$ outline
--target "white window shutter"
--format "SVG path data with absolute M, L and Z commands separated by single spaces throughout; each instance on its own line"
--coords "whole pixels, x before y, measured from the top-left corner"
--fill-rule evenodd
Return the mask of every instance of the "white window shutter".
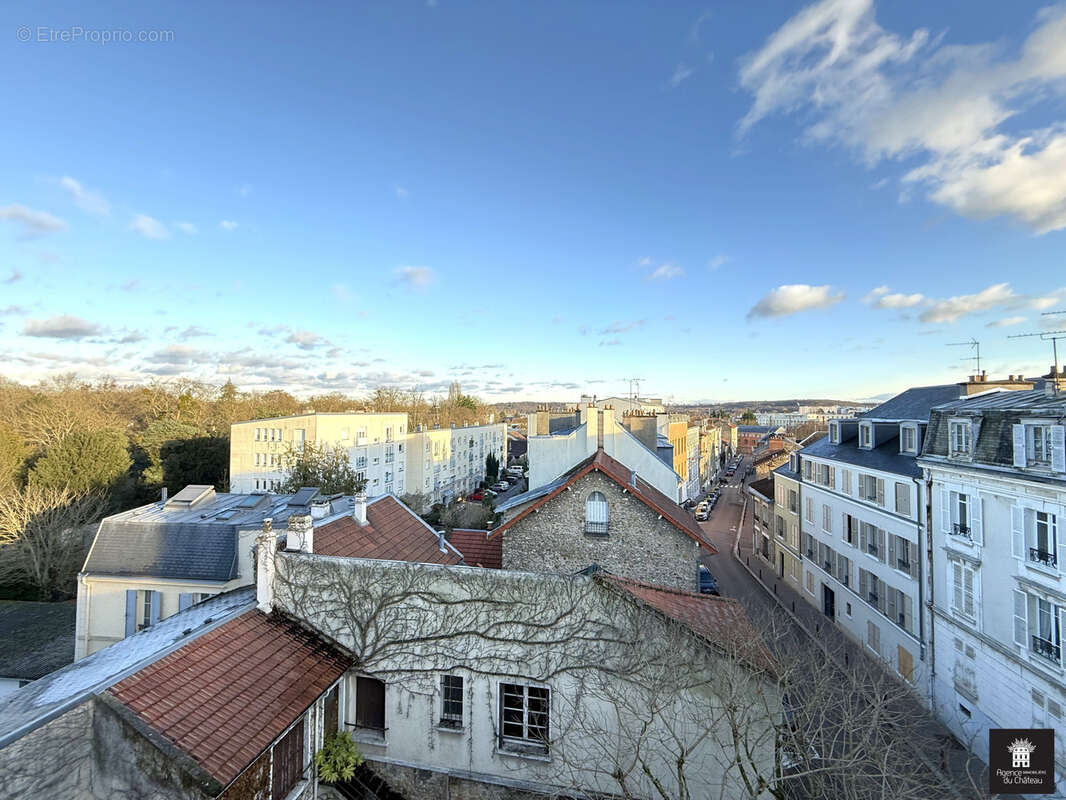
M 1024 648 L 1028 648 L 1028 624 L 1027 620 L 1028 602 L 1026 593 L 1018 590 L 1013 590 L 1014 600 L 1014 642 Z
M 1025 426 L 1021 424 L 1014 424 L 1012 427 L 1013 449 L 1013 466 L 1018 467 L 1026 467 L 1026 453 Z
M 152 591 L 150 603 L 150 624 L 155 625 L 160 621 L 161 601 L 161 591 Z
M 884 483 L 883 479 L 877 479 L 876 484 L 877 504 L 883 506 L 884 506 Z
M 941 506 L 942 528 L 945 533 L 951 533 L 951 525 L 950 494 L 949 489 L 942 488 L 940 493 L 941 497 Z
M 952 589 L 952 608 L 959 610 L 963 610 L 962 579 L 962 565 L 957 562 L 952 562 L 950 569 L 949 578 Z
M 1051 461 L 1053 471 L 1058 472 L 1066 472 L 1066 428 L 1061 425 L 1055 425 L 1051 427 L 1051 442 L 1052 446 Z
M 1012 549 L 1012 555 L 1017 558 L 1025 559 L 1024 509 L 1016 505 L 1011 507 Z
M 979 493 L 974 493 L 969 496 L 969 507 L 970 519 L 969 524 L 973 541 L 979 544 L 983 543 L 982 523 L 983 515 L 982 499 Z
M 1060 641 L 1060 665 L 1066 662 L 1066 647 L 1062 646 L 1063 642 L 1063 638 L 1066 638 L 1066 607 L 1060 607 L 1058 610 L 1059 619 Z
M 137 589 L 126 590 L 125 636 L 129 636 L 136 632 L 137 596 Z

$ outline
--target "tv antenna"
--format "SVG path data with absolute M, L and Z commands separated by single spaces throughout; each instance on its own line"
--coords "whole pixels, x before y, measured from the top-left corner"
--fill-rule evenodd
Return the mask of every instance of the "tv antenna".
M 1051 341 L 1053 349 L 1053 368 L 1056 373 L 1058 370 L 1057 341 L 1066 338 L 1066 330 L 1052 330 L 1054 331 L 1038 332 L 1012 335 L 1007 338 L 1014 338 L 1039 337 L 1044 341 Z M 1044 315 L 1062 314 L 1066 312 L 1044 312 Z
M 642 378 L 627 378 L 629 388 L 629 399 L 635 405 L 639 399 L 639 385 Z
M 966 357 L 959 360 L 972 360 L 976 362 L 976 374 L 981 375 L 980 360 L 981 360 L 980 351 L 980 343 L 972 337 L 971 340 L 965 342 L 949 343 L 945 346 L 967 346 L 976 351 L 976 356 Z

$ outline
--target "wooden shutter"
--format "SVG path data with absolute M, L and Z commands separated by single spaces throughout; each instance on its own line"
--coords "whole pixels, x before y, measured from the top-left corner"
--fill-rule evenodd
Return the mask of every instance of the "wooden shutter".
M 897 590 L 893 588 L 886 590 L 886 597 L 885 602 L 886 614 L 893 623 L 898 623 L 897 609 L 898 607 Z
M 893 568 L 896 568 L 897 564 L 896 555 L 897 548 L 896 547 L 896 541 L 897 537 L 894 535 L 888 534 L 888 559 L 887 563 Z
M 1028 625 L 1027 621 L 1028 601 L 1026 593 L 1018 590 L 1013 590 L 1014 602 L 1014 642 L 1024 648 L 1028 648 Z
M 910 565 L 909 570 L 911 577 L 916 579 L 919 577 L 918 572 L 919 569 L 920 549 L 918 545 L 914 545 L 913 549 L 913 553 L 909 553 L 908 561 Z M 910 551 L 910 543 L 908 543 L 908 551 Z
M 884 483 L 883 479 L 878 478 L 876 481 L 876 501 L 879 506 L 884 506 Z
M 903 603 L 904 627 L 908 632 L 913 632 L 914 627 L 913 622 L 913 600 L 908 594 L 902 594 Z
M 962 611 L 963 609 L 962 584 L 963 586 L 962 575 L 963 569 L 961 563 L 955 562 L 950 565 L 949 579 L 950 577 L 952 592 L 952 608 Z
M 137 590 L 131 589 L 126 591 L 125 636 L 129 636 L 136 632 L 137 596 Z
M 878 557 L 881 561 L 886 561 L 886 532 L 882 529 L 877 529 Z
M 150 624 L 154 625 L 158 623 L 160 619 L 161 599 L 161 592 L 157 591 L 152 591 L 150 601 Z
M 1013 466 L 1018 467 L 1025 467 L 1027 462 L 1026 455 L 1025 425 L 1015 424 L 1012 427 L 1013 451 Z
M 1051 428 L 1051 460 L 1052 470 L 1056 472 L 1066 472 L 1066 427 L 1059 425 L 1053 425 Z
M 1011 507 L 1012 549 L 1012 554 L 1014 557 L 1024 559 L 1025 555 L 1024 509 L 1016 505 Z
M 376 679 L 359 676 L 357 680 L 356 693 L 356 723 L 358 727 L 370 728 L 376 730 L 385 730 L 385 683 Z
M 179 593 L 179 604 L 178 606 L 179 612 L 191 607 L 194 603 L 194 595 L 191 593 Z
M 304 719 L 302 719 L 274 745 L 272 753 L 272 800 L 283 800 L 296 785 L 302 776 L 304 769 Z
M 907 681 L 913 683 L 914 677 L 913 672 L 914 668 L 913 663 L 913 657 L 911 653 L 903 647 L 898 645 L 897 648 L 897 661 L 899 674 Z
M 969 498 L 970 529 L 973 540 L 978 544 L 983 543 L 982 526 L 983 512 L 982 499 L 979 493 L 973 493 Z
M 945 533 L 950 533 L 952 529 L 951 521 L 950 492 L 947 488 L 942 488 L 940 492 L 941 500 L 941 514 L 942 528 Z
M 860 522 L 859 527 L 859 547 L 864 552 L 868 552 L 868 528 L 867 523 Z
M 829 472 L 829 487 L 835 489 L 836 487 L 836 478 L 835 467 L 830 467 Z M 1061 451 L 1063 447 L 1059 446 L 1059 451 Z M 1060 469 L 1057 471 L 1065 471 Z M 1060 428 L 1061 432 L 1061 425 Z

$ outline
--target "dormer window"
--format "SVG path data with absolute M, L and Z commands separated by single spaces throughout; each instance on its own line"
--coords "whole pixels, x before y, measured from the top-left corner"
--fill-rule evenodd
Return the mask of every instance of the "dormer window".
M 918 439 L 916 426 L 910 425 L 903 425 L 901 429 L 900 439 L 902 452 L 911 453 L 916 453 Z
M 829 424 L 829 436 L 831 444 L 840 444 L 840 428 L 839 423 L 833 422 Z
M 594 491 L 587 496 L 586 503 L 586 512 L 585 533 L 590 534 L 604 536 L 608 534 L 608 507 L 606 497 L 600 491 Z
M 1063 425 L 1054 425 L 1049 421 L 1031 420 L 1013 426 L 1014 466 L 1042 469 L 1050 469 L 1055 472 L 1066 472 L 1066 438 Z
M 865 449 L 872 449 L 873 444 L 873 426 L 869 423 L 861 423 L 859 427 L 859 447 Z
M 972 445 L 971 438 L 971 428 L 969 420 L 951 420 L 949 423 L 949 455 L 953 457 L 960 456 L 970 456 Z

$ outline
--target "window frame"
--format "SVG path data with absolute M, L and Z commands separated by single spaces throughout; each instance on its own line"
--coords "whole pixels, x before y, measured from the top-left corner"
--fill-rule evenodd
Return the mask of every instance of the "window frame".
M 520 755 L 533 755 L 546 756 L 550 753 L 551 733 L 551 707 L 552 691 L 550 687 L 542 684 L 514 683 L 499 680 L 497 684 L 497 704 L 498 714 L 497 747 L 501 752 Z M 518 711 L 521 715 L 520 723 L 522 730 L 522 736 L 505 733 L 506 726 L 513 726 L 516 721 L 504 719 L 507 711 L 513 712 Z M 531 690 L 544 695 L 538 698 L 544 705 L 544 711 L 531 710 Z M 514 689 L 520 689 L 522 705 L 519 709 L 505 705 L 508 697 L 513 698 L 519 694 Z M 534 714 L 544 714 L 543 724 L 531 724 L 530 717 Z M 531 727 L 543 730 L 543 737 L 531 736 Z
M 967 419 L 949 419 L 948 438 L 948 456 L 952 458 L 963 457 L 971 457 L 973 444 L 971 434 L 971 422 Z
M 445 674 L 440 676 L 441 701 L 438 727 L 445 730 L 454 731 L 461 731 L 464 727 L 465 696 L 464 691 L 465 683 L 463 675 Z M 448 709 L 451 703 L 451 710 Z
M 610 518 L 609 505 L 605 494 L 598 490 L 593 490 L 585 498 L 585 515 L 583 531 L 586 536 L 601 537 L 609 537 L 609 526 Z M 598 516 L 597 512 L 602 512 L 603 519 L 593 518 Z

